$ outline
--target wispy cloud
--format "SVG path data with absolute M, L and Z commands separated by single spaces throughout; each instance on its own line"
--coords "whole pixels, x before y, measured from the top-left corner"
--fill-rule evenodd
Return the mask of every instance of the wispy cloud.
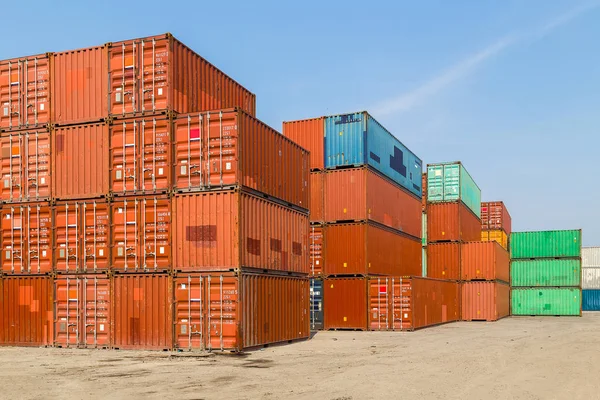
M 415 89 L 380 103 L 371 109 L 375 115 L 387 115 L 393 113 L 407 111 L 424 102 L 452 84 L 467 76 L 484 63 L 513 45 L 527 41 L 534 42 L 542 39 L 558 28 L 567 24 L 583 14 L 600 6 L 600 2 L 594 1 L 572 9 L 549 21 L 539 28 L 524 34 L 513 33 L 502 38 L 476 53 L 472 54 Z

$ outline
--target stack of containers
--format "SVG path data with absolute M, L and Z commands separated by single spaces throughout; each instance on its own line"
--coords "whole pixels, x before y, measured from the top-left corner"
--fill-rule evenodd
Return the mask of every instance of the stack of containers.
M 584 247 L 582 250 L 582 311 L 600 311 L 600 247 Z
M 369 277 L 384 277 L 421 274 L 421 185 L 422 163 L 417 157 L 371 116 L 366 111 L 283 123 L 283 134 L 311 151 L 311 217 L 313 236 L 313 275 L 321 274 L 323 278 L 322 291 L 313 291 L 321 297 L 324 329 L 368 329 L 367 294 Z
M 505 249 L 509 252 L 509 239 L 512 227 L 512 220 L 505 204 L 501 201 L 494 201 L 490 202 L 481 202 L 481 220 L 482 224 L 481 241 L 496 241 Z
M 581 316 L 581 230 L 567 230 L 563 231 L 512 232 L 510 241 L 511 255 L 511 309 L 512 315 L 548 316 L 570 315 Z

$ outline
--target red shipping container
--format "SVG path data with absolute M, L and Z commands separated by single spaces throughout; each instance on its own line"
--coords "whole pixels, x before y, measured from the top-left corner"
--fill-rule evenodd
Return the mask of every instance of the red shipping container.
M 324 280 L 323 285 L 323 304 L 324 330 L 340 329 L 363 330 L 367 330 L 367 278 L 329 278 Z
M 422 216 L 419 199 L 393 184 L 368 168 L 355 168 L 351 169 L 334 170 L 325 172 L 325 222 L 365 221 L 371 220 L 405 233 L 417 238 L 421 238 Z
M 422 197 L 421 201 L 422 209 L 423 212 L 426 212 L 427 204 L 427 173 L 423 173 L 422 176 Z
M 309 272 L 310 276 L 321 276 L 323 271 L 323 257 L 325 241 L 324 238 L 324 229 L 322 225 L 311 225 L 309 229 L 310 262 L 311 268 Z
M 58 202 L 54 209 L 54 262 L 55 270 L 60 273 L 94 273 L 108 270 L 110 265 L 109 251 L 110 231 L 110 215 L 109 204 L 103 200 L 98 201 L 94 200 L 80 201 Z
M 112 293 L 110 314 L 112 317 L 110 335 L 112 342 L 112 347 L 116 349 L 155 350 L 171 350 L 173 346 L 173 310 L 172 306 L 173 296 L 172 278 L 166 274 L 118 274 L 111 277 Z
M 5 276 L 0 279 L 0 345 L 25 346 L 51 346 L 53 342 L 53 282 L 50 276 Z
M 99 46 L 55 53 L 51 56 L 51 99 L 52 123 L 56 125 L 65 125 L 101 121 L 108 117 L 108 56 L 107 45 Z
M 324 133 L 324 117 L 297 121 L 283 122 L 283 135 L 289 138 L 310 152 L 310 167 L 311 171 L 319 170 L 323 170 L 325 161 L 324 154 L 324 144 L 325 140 Z
M 481 214 L 482 230 L 486 231 L 489 230 L 504 230 L 509 237 L 512 230 L 512 219 L 505 205 L 501 200 L 497 202 L 481 202 Z
M 411 331 L 417 329 L 460 320 L 459 283 L 448 281 L 419 277 L 371 277 L 369 281 L 369 329 L 374 331 L 391 330 Z
M 110 99 L 110 115 L 117 116 L 138 113 L 154 114 L 170 110 L 180 113 L 196 112 L 231 107 L 240 107 L 250 114 L 255 115 L 256 96 L 176 39 L 170 33 L 160 35 L 112 43 L 108 44 Z
M 268 275 L 262 274 L 208 273 L 202 274 L 179 274 L 175 279 L 175 348 L 190 350 L 230 350 L 239 351 L 275 343 L 308 338 L 310 333 L 308 308 L 309 304 L 309 282 L 307 278 Z
M 53 268 L 52 230 L 53 226 L 52 210 L 48 203 L 20 203 L 22 204 L 5 206 L 0 212 L 1 220 L 2 271 L 6 274 L 46 274 L 52 272 Z
M 111 191 L 113 195 L 120 196 L 138 194 L 164 194 L 171 188 L 172 182 L 172 120 L 170 116 L 151 116 L 147 117 L 130 118 L 114 122 L 110 127 L 110 163 Z
M 449 243 L 430 243 L 427 247 L 427 276 L 430 278 L 459 281 L 461 276 L 460 270 L 461 264 L 461 251 L 463 244 L 456 242 Z
M 499 243 L 495 242 L 466 242 L 461 245 L 461 280 L 465 281 L 478 280 L 497 280 L 509 282 L 510 278 L 510 257 L 508 252 Z
M 481 241 L 481 222 L 478 217 L 469 210 L 468 207 L 461 202 L 455 202 L 453 203 L 431 203 L 427 205 L 427 228 L 428 242 L 451 241 Z
M 143 197 L 130 197 L 116 200 L 111 204 L 112 224 L 111 254 L 112 262 L 112 268 L 117 271 L 126 272 L 165 272 L 171 270 L 171 201 L 168 197 L 147 196 Z
M 310 223 L 322 223 L 324 220 L 324 210 L 325 206 L 324 201 L 324 186 L 325 174 L 320 172 L 311 172 L 310 177 L 310 202 L 309 206 L 310 216 Z
M 268 270 L 295 273 L 308 274 L 310 269 L 308 234 L 309 227 L 308 216 L 296 210 L 254 195 L 238 191 L 223 191 L 176 195 L 173 199 L 173 242 L 176 247 L 173 252 L 175 270 L 195 272 L 202 271 L 226 271 L 244 269 Z
M 228 109 L 219 111 L 181 115 L 176 118 L 174 127 L 175 143 L 175 168 L 174 185 L 177 192 L 201 191 L 209 189 L 229 188 L 241 186 L 263 193 L 304 209 L 309 208 L 309 153 L 265 124 L 245 112 L 235 109 Z
M 345 224 L 325 225 L 324 234 L 327 240 L 324 253 L 324 263 L 323 272 L 325 276 L 344 275 L 418 275 L 422 273 L 421 266 L 422 252 L 421 241 L 419 240 L 371 223 L 353 223 Z
M 54 321 L 55 325 L 54 330 L 55 334 L 54 345 L 58 347 L 101 348 L 110 348 L 110 279 L 105 275 L 58 275 L 54 281 L 55 299 Z
M 47 127 L 50 121 L 50 59 L 48 54 L 31 56 L 0 61 L 0 130 L 28 129 L 32 128 Z
M 462 320 L 467 321 L 495 321 L 510 315 L 510 286 L 505 283 L 494 281 L 477 281 L 475 282 L 467 282 L 461 283 L 462 301 Z
M 53 185 L 53 194 L 56 200 L 97 198 L 106 197 L 109 193 L 109 138 L 108 125 L 104 123 L 97 123 L 54 128 L 52 141 L 53 151 L 52 157 Z
M 6 203 L 51 200 L 51 145 L 50 134 L 47 128 L 40 128 L 1 134 L 0 141 L 2 146 L 1 163 L 2 186 L 1 193 L 1 200 Z

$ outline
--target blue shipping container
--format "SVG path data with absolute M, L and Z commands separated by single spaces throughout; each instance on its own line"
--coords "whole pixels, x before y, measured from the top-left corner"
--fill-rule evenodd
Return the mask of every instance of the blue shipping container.
M 310 314 L 310 318 L 311 330 L 323 330 L 323 281 L 316 279 L 310 279 L 310 295 L 311 301 Z
M 369 165 L 412 193 L 420 197 L 422 196 L 422 161 L 379 123 L 365 111 L 356 113 L 325 117 L 325 168 L 331 168 L 349 166 Z
M 585 288 L 582 292 L 582 311 L 600 311 L 600 290 L 595 289 L 591 289 L 585 290 Z

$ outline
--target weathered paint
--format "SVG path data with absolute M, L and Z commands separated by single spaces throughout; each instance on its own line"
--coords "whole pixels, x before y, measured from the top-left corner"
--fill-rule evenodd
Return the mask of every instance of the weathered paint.
M 481 218 L 481 191 L 471 176 L 465 168 L 460 162 L 432 164 L 427 166 L 428 180 L 427 184 L 428 190 L 428 203 L 462 201 L 477 217 Z
M 582 247 L 582 268 L 593 267 L 600 267 L 600 247 Z
M 582 270 L 582 289 L 600 289 L 600 267 L 583 267 Z
M 566 286 L 579 287 L 581 284 L 581 274 L 582 276 L 581 261 L 578 259 L 542 259 L 524 260 L 514 259 L 511 264 L 511 283 L 513 287 L 553 287 Z
M 548 258 L 581 257 L 581 252 L 582 230 L 557 230 L 555 231 L 514 232 L 512 232 L 510 241 L 511 259 L 526 258 Z
M 581 289 L 577 288 L 513 288 L 511 291 L 511 311 L 512 315 L 547 316 L 581 316 Z

